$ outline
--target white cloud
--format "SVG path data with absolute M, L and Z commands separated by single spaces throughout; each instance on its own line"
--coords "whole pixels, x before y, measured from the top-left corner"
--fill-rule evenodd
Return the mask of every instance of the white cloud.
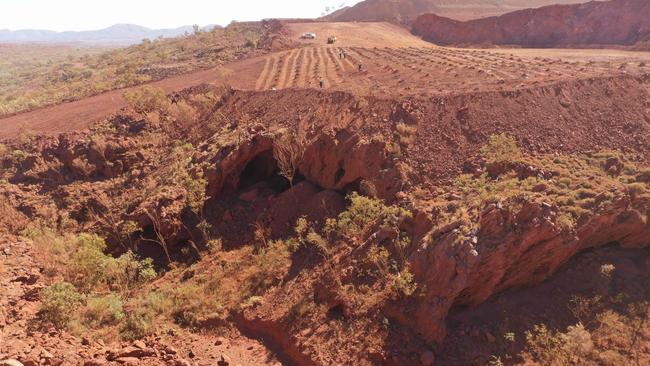
M 225 25 L 234 20 L 255 20 L 278 17 L 300 17 L 307 18 L 320 16 L 326 7 L 337 8 L 343 3 L 352 4 L 359 2 L 358 0 L 199 0 L 50 0 L 0 0 L 0 29 L 47 29 L 60 31 L 65 30 L 89 30 L 102 28 L 118 23 L 132 23 L 154 28 L 172 28 L 183 25 L 200 24 L 218 24 Z

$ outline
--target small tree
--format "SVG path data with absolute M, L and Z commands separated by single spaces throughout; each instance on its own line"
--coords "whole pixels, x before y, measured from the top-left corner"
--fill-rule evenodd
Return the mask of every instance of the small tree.
M 303 158 L 304 150 L 304 144 L 295 137 L 287 135 L 280 138 L 274 143 L 273 154 L 277 162 L 280 171 L 280 175 L 286 178 L 292 187 L 293 182 L 298 165 Z

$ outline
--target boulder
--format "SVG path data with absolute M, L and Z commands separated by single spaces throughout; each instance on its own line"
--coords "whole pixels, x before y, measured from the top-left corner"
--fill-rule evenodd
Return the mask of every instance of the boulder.
M 432 351 L 424 351 L 420 357 L 420 362 L 422 366 L 433 366 L 435 361 L 435 357 Z

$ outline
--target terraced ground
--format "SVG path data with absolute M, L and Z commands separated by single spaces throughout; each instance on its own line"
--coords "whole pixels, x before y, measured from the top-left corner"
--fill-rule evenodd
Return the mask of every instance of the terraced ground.
M 257 59 L 249 60 L 234 66 L 235 74 L 242 75 L 244 69 L 258 77 L 238 78 L 232 82 L 237 88 L 261 90 L 296 88 L 317 88 L 321 79 L 326 89 L 345 90 L 365 95 L 388 96 L 428 96 L 434 94 L 443 94 L 513 89 L 533 85 L 546 84 L 571 79 L 613 75 L 627 73 L 644 73 L 650 71 L 649 54 L 618 51 L 585 50 L 576 53 L 572 50 L 554 50 L 544 57 L 542 52 L 532 52 L 528 50 L 485 50 L 426 47 L 371 48 L 311 45 Z

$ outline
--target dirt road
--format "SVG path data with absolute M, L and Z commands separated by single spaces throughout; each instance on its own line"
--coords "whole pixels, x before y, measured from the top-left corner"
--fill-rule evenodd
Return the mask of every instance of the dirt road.
M 35 110 L 0 119 L 0 140 L 17 136 L 23 131 L 31 131 L 39 133 L 54 134 L 84 128 L 96 121 L 100 120 L 126 106 L 126 102 L 123 97 L 125 91 L 136 89 L 141 86 L 131 88 L 116 90 L 71 102 L 42 108 Z M 160 88 L 168 92 L 179 90 L 198 84 L 216 82 L 219 78 L 216 72 L 212 70 L 205 70 L 169 78 L 148 84 Z
M 409 33 L 407 29 L 388 23 L 379 22 L 349 23 L 323 23 L 318 22 L 314 23 L 291 23 L 287 24 L 287 28 L 291 31 L 294 39 L 298 39 L 303 33 L 310 32 L 316 33 L 318 39 L 314 40 L 300 40 L 301 43 L 308 45 L 326 45 L 328 36 L 337 36 L 337 41 L 335 46 L 346 47 L 366 47 L 370 48 L 377 47 L 433 47 L 433 45 Z

